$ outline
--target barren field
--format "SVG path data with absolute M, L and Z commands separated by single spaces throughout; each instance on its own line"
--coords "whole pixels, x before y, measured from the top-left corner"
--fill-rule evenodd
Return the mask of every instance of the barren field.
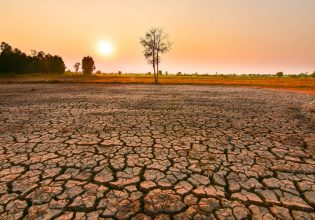
M 14 84 L 0 84 L 0 219 L 192 219 L 315 219 L 315 97 L 310 95 L 279 91 L 237 87 L 170 85 L 112 85 L 90 84 Z
M 180 76 L 170 75 L 161 75 L 159 79 L 160 84 L 167 85 L 213 85 L 228 86 L 241 87 L 264 88 L 275 89 L 285 91 L 292 91 L 302 93 L 315 95 L 315 77 L 299 77 L 287 76 L 283 77 L 267 76 L 254 76 L 212 75 L 207 76 L 205 75 L 184 75 Z M 154 84 L 154 79 L 152 75 L 134 74 L 124 74 L 120 75 L 116 74 L 88 75 L 71 75 L 49 74 L 33 74 L 3 75 L 0 75 L 0 83 L 87 83 L 110 84 Z

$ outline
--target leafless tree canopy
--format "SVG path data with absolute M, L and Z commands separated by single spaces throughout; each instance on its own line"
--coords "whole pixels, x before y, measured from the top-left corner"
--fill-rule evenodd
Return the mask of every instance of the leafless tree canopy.
M 144 49 L 143 53 L 149 64 L 152 64 L 154 71 L 155 83 L 158 83 L 158 79 L 159 65 L 161 61 L 161 55 L 169 51 L 171 48 L 172 43 L 169 41 L 168 34 L 165 33 L 163 29 L 159 28 L 151 28 L 145 35 L 145 37 L 141 38 L 140 44 L 144 47 Z

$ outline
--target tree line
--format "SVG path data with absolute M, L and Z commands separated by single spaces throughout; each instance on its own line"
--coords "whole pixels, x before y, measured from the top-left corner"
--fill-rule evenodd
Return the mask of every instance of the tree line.
M 38 52 L 33 50 L 31 55 L 28 55 L 17 48 L 13 49 L 8 43 L 3 42 L 1 43 L 0 64 L 0 73 L 64 73 L 66 68 L 63 59 L 59 56 L 55 55 L 47 54 L 42 51 Z

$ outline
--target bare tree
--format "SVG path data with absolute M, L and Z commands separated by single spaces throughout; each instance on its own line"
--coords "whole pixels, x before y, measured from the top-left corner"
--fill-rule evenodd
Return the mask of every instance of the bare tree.
M 161 55 L 169 51 L 171 48 L 172 43 L 169 41 L 168 34 L 165 33 L 163 29 L 159 28 L 151 28 L 145 35 L 145 37 L 141 38 L 140 42 L 144 49 L 143 53 L 149 64 L 152 64 L 154 72 L 155 83 L 159 83 L 158 82 L 159 65 L 161 61 Z
M 79 71 L 80 65 L 82 65 L 78 62 L 74 64 L 74 68 L 76 73 L 80 72 Z

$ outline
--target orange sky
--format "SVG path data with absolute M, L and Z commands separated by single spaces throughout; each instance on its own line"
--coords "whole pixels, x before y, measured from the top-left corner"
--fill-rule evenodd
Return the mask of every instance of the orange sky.
M 29 53 L 31 49 L 41 50 L 62 56 L 68 68 L 73 70 L 73 64 L 81 60 L 83 56 L 92 55 L 96 63 L 97 69 L 106 72 L 143 72 L 152 71 L 141 54 L 142 49 L 138 39 L 151 27 L 162 27 L 170 34 L 170 38 L 174 43 L 172 51 L 163 57 L 161 68 L 170 72 L 205 73 L 273 73 L 280 71 L 291 73 L 311 72 L 315 70 L 315 0 L 309 0 L 139 0 L 55 0 L 51 1 L 35 0 L 0 0 L 0 41 L 4 41 Z M 107 56 L 102 55 L 97 48 L 100 41 L 110 41 L 115 46 L 114 54 Z

